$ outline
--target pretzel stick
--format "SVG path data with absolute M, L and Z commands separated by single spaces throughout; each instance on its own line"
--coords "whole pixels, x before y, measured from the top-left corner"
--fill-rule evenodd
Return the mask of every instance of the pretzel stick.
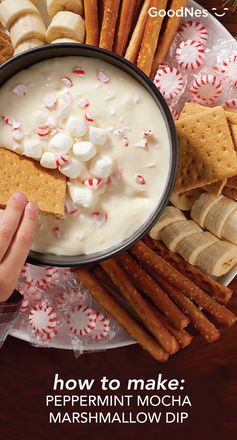
M 178 17 L 176 14 L 172 17 L 168 18 L 168 20 L 163 34 L 158 44 L 152 66 L 152 78 L 154 77 L 159 66 L 164 60 L 170 48 L 172 42 L 176 34 L 179 27 L 181 21 L 181 17 Z M 169 9 L 175 11 L 175 12 L 182 7 L 186 6 L 188 2 L 187 0 L 172 0 L 171 4 Z
M 137 66 L 148 76 L 150 75 L 153 61 L 163 21 L 164 17 L 157 16 L 155 17 L 148 16 L 144 34 L 138 58 Z M 166 9 L 167 4 L 167 0 L 152 0 L 151 7 L 157 8 L 157 10 L 162 9 Z
M 151 0 L 145 0 L 142 8 L 136 25 L 134 30 L 129 44 L 125 54 L 125 58 L 131 62 L 136 63 L 140 47 L 145 29 L 146 24 L 148 16 L 148 12 L 151 2 Z
M 172 354 L 176 352 L 179 348 L 176 340 L 167 330 L 156 315 L 153 310 L 149 303 L 147 303 L 141 295 L 132 284 L 129 279 L 127 275 L 114 259 L 110 259 L 100 263 L 101 266 L 112 281 L 118 289 L 121 295 L 127 300 L 134 310 L 145 326 L 155 338 L 161 345 L 161 346 L 167 353 Z
M 112 50 L 115 32 L 116 24 L 118 16 L 120 4 L 120 0 L 105 0 L 104 8 L 104 12 L 101 30 L 100 41 L 99 45 L 100 47 L 108 50 Z
M 114 49 L 114 51 L 118 54 L 122 56 L 124 55 L 132 23 L 133 15 L 136 4 L 136 0 L 122 0 L 122 3 L 120 17 L 117 31 L 116 35 L 116 39 Z
M 113 317 L 124 330 L 135 340 L 141 345 L 143 349 L 150 353 L 151 356 L 158 361 L 163 362 L 167 361 L 169 356 L 158 344 L 154 338 L 132 317 L 128 312 L 106 289 L 101 286 L 93 275 L 87 269 L 79 269 L 74 271 L 77 280 L 83 284 L 102 308 Z
M 154 310 L 157 315 L 163 324 L 175 338 L 178 342 L 181 348 L 184 348 L 190 344 L 192 340 L 192 337 L 187 331 L 183 330 L 178 330 L 169 322 L 167 318 L 154 307 Z M 108 290 L 112 293 L 117 293 L 118 291 L 116 287 L 101 267 L 96 267 L 94 274 Z
M 98 15 L 98 11 L 97 0 L 84 0 L 84 12 L 85 16 L 86 36 L 86 44 L 90 45 L 94 45 L 97 46 L 99 41 L 99 28 Z
M 160 242 L 156 240 L 154 240 L 147 236 L 144 240 L 147 246 L 154 250 L 163 258 L 185 276 L 191 280 L 202 289 L 208 293 L 220 303 L 225 304 L 229 301 L 233 293 L 233 290 L 219 283 L 198 269 L 187 262 L 180 256 L 172 252 L 167 248 Z
M 189 317 L 193 324 L 196 329 L 205 337 L 208 342 L 213 342 L 219 338 L 220 334 L 218 330 L 205 316 L 192 301 L 181 292 L 177 288 L 173 286 L 165 279 L 161 277 L 158 273 L 151 269 L 148 268 L 149 272 L 160 285 L 170 296 L 176 303 Z
M 227 326 L 231 326 L 236 322 L 237 318 L 233 313 L 224 306 L 217 302 L 204 291 L 169 264 L 166 260 L 163 259 L 149 248 L 142 242 L 140 242 L 131 247 L 131 252 L 141 261 L 157 272 L 162 278 L 166 279 L 172 285 L 177 288 L 198 305 L 202 307 L 209 313 L 219 322 Z
M 181 348 L 184 348 L 190 344 L 193 338 L 186 330 L 178 330 L 169 322 L 165 316 L 156 309 L 156 313 L 159 318 L 164 325 L 175 338 L 178 342 Z
M 189 324 L 189 320 L 178 308 L 170 299 L 169 297 L 159 286 L 135 260 L 129 255 L 127 253 L 123 253 L 117 257 L 117 260 L 124 270 L 128 273 L 131 278 L 133 283 L 138 290 L 140 290 L 147 295 L 158 308 L 165 314 L 167 318 L 177 329 L 182 330 Z

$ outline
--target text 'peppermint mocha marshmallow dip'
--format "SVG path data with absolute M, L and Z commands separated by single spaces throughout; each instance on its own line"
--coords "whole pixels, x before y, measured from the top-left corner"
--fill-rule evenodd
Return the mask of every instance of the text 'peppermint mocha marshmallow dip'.
M 127 238 L 146 222 L 156 208 L 161 198 L 168 179 L 170 159 L 170 151 L 168 133 L 164 119 L 154 100 L 138 82 L 120 69 L 97 59 L 78 57 L 65 57 L 46 60 L 18 73 L 0 88 L 0 105 L 2 119 L 0 129 L 1 146 L 39 161 L 44 168 L 57 169 L 68 177 L 68 186 L 65 217 L 61 219 L 53 216 L 40 216 L 40 223 L 32 250 L 60 255 L 88 254 L 105 250 L 120 243 Z

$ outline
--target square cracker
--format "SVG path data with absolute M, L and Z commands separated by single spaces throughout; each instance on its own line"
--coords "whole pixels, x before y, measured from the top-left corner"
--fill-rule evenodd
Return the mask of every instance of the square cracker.
M 19 155 L 3 148 L 0 148 L 0 206 L 5 207 L 12 193 L 19 191 L 24 193 L 28 197 L 29 201 L 36 202 L 39 207 L 41 212 L 45 214 L 51 214 L 59 216 L 63 216 L 65 212 L 66 178 L 62 174 L 57 171 L 51 170 L 49 171 L 41 167 L 37 162 Z
M 179 193 L 216 182 L 218 180 L 222 180 L 237 174 L 237 156 L 235 151 L 225 113 L 222 107 L 217 107 L 210 110 L 182 118 L 176 122 L 176 127 L 179 140 L 179 164 L 175 188 L 175 192 Z

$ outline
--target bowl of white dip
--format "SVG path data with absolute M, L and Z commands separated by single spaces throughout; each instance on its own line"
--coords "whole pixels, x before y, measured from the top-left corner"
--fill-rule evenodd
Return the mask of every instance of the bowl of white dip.
M 61 266 L 77 266 L 96 262 L 113 256 L 127 249 L 146 234 L 156 221 L 167 204 L 175 181 L 177 161 L 177 143 L 175 127 L 171 114 L 165 101 L 151 80 L 136 67 L 121 57 L 100 48 L 74 44 L 59 44 L 37 48 L 18 55 L 0 67 L 0 106 L 11 120 L 19 121 L 25 136 L 17 140 L 21 154 L 34 158 L 50 171 L 55 157 L 61 159 L 57 162 L 59 170 L 68 178 L 65 217 L 40 216 L 38 229 L 28 261 L 34 264 Z M 6 127 L 0 126 L 0 138 L 4 146 L 11 149 L 12 141 Z

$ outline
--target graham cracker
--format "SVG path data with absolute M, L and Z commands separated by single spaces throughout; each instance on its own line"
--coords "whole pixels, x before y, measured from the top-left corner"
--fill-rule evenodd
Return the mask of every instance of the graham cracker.
M 225 110 L 226 117 L 228 122 L 231 124 L 237 125 L 237 114 L 236 112 L 228 111 L 230 110 Z
M 227 182 L 227 179 L 223 179 L 208 185 L 203 186 L 202 188 L 206 191 L 215 195 L 218 196 L 222 193 L 223 188 L 224 188 Z
M 59 216 L 63 216 L 65 212 L 64 203 L 65 205 L 66 187 L 66 177 L 57 171 L 44 169 L 35 161 L 12 152 L 3 148 L 0 148 L 0 206 L 5 207 L 12 193 L 18 191 L 22 192 L 27 196 L 29 201 L 37 203 L 41 212 L 45 214 L 51 214 Z
M 176 127 L 179 140 L 179 163 L 175 189 L 175 192 L 179 193 L 210 184 L 223 179 L 237 175 L 237 157 L 223 107 L 217 107 L 206 111 L 201 112 L 179 119 L 176 123 Z
M 230 133 L 231 131 L 232 139 L 236 150 L 237 152 L 237 125 L 230 123 L 229 122 Z
M 236 202 L 237 200 L 237 190 L 236 188 L 232 188 L 226 187 L 223 190 L 223 194 L 231 199 L 235 200 Z

